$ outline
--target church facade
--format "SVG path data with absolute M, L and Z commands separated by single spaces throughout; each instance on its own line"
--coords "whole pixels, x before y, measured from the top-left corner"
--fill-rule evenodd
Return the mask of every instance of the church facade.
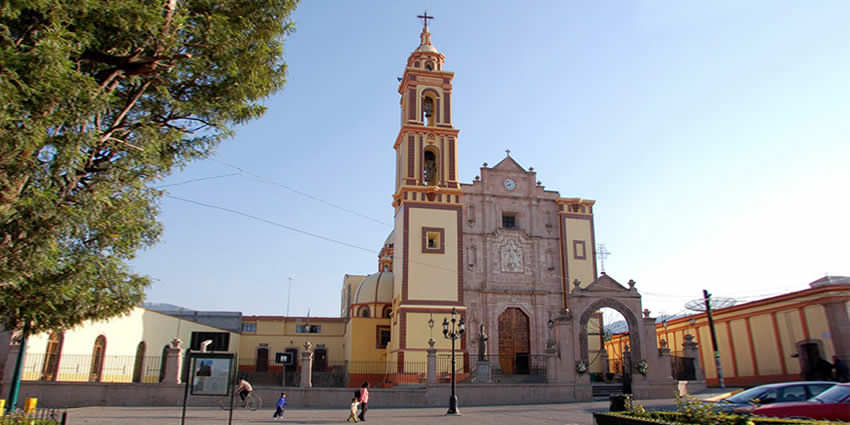
M 474 365 L 481 330 L 487 335 L 486 348 L 494 367 L 509 373 L 525 368 L 535 355 L 542 355 L 552 337 L 551 322 L 565 313 L 570 292 L 577 287 L 586 287 L 597 278 L 592 200 L 561 196 L 558 192 L 545 189 L 533 169 L 525 169 L 509 154 L 492 168 L 485 162 L 472 184 L 458 181 L 458 146 L 462 142 L 452 119 L 452 81 L 454 74 L 444 69 L 446 57 L 433 46 L 427 24 L 420 35 L 420 45 L 408 58 L 399 87 L 401 115 L 400 128 L 392 146 L 396 153 L 395 191 L 393 195 L 394 229 L 380 250 L 377 273 L 367 276 L 345 275 L 342 293 L 342 314 L 347 320 L 346 361 L 386 362 L 401 371 L 412 364 L 424 364 L 430 343 L 444 356 L 450 352 L 450 342 L 442 336 L 441 322 L 454 311 L 464 318 L 467 332 L 458 349 L 457 360 L 467 370 Z M 598 338 L 590 338 L 588 349 L 598 351 L 602 346 L 599 315 L 589 325 Z M 361 341 L 375 334 L 376 344 L 365 349 Z

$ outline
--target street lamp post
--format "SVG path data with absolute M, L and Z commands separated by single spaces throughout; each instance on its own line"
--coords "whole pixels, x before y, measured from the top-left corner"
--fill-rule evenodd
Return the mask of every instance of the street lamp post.
M 449 408 L 446 414 L 455 415 L 459 414 L 457 403 L 456 386 L 456 370 L 455 347 L 455 341 L 461 338 L 465 331 L 463 317 L 458 322 L 456 308 L 453 308 L 451 314 L 451 322 L 445 317 L 442 324 L 444 337 L 451 340 L 451 395 L 449 401 Z

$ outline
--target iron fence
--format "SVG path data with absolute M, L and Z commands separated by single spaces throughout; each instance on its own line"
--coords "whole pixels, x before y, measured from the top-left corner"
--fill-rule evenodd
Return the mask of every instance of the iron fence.
M 408 384 L 424 384 L 427 376 L 427 362 L 406 361 L 400 366 L 394 362 L 371 361 L 329 362 L 325 365 L 313 368 L 311 378 L 313 387 L 339 388 L 358 387 L 367 380 L 373 387 L 387 387 Z M 300 386 L 301 372 L 301 367 L 289 369 L 265 372 L 245 371 L 239 371 L 240 375 L 255 385 L 280 385 L 284 379 L 283 373 L 285 373 L 285 386 Z
M 501 375 L 521 375 L 540 376 L 545 377 L 546 373 L 546 360 L 547 356 L 544 354 L 535 354 L 517 353 L 512 355 L 496 354 L 489 354 L 484 357 L 489 361 L 491 368 L 501 371 Z
M 373 386 L 390 387 L 397 385 L 414 384 L 424 384 L 427 378 L 427 361 L 405 361 L 404 363 L 376 361 L 357 361 L 355 362 L 347 362 L 334 368 L 337 373 L 346 373 L 345 383 L 349 387 L 356 387 L 366 381 L 370 382 Z M 339 379 L 333 382 L 339 382 Z
M 696 380 L 696 371 L 694 362 L 694 358 L 683 356 L 683 352 L 679 351 L 677 352 L 671 352 L 671 357 L 672 374 L 675 380 Z
M 160 373 L 162 360 L 160 356 L 147 356 L 139 358 L 131 355 L 121 356 L 104 356 L 100 371 L 92 369 L 94 356 L 66 354 L 59 357 L 58 362 L 54 362 L 54 367 L 45 368 L 45 354 L 40 352 L 35 354 L 27 354 L 23 368 L 22 379 L 32 381 L 41 380 L 71 382 L 146 383 L 160 383 Z

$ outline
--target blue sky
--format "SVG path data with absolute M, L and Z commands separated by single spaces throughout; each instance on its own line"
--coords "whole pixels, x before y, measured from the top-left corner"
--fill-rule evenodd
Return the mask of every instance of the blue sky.
M 437 17 L 431 22 L 432 42 L 447 57 L 445 69 L 455 72 L 453 122 L 459 130 L 459 171 L 462 182 L 472 182 L 483 162 L 496 164 L 508 148 L 523 167 L 534 167 L 543 186 L 562 195 L 596 200 L 596 240 L 611 252 L 604 269 L 621 283 L 634 279 L 652 313 L 677 313 L 705 287 L 716 295 L 744 300 L 797 289 L 826 274 L 849 275 L 850 207 L 850 83 L 850 3 L 843 1 L 799 2 L 769 1 L 655 1 L 546 2 L 456 1 L 303 2 L 294 14 L 297 30 L 285 43 L 289 79 L 283 90 L 267 100 L 267 115 L 240 128 L 235 137 L 222 145 L 213 159 L 197 162 L 164 180 L 170 195 L 249 214 L 264 221 L 171 198 L 162 200 L 162 242 L 137 256 L 132 268 L 155 279 L 147 299 L 201 309 L 241 311 L 245 314 L 286 314 L 288 278 L 292 276 L 291 315 L 337 316 L 343 275 L 377 272 L 377 252 L 391 228 L 394 163 L 393 143 L 399 127 L 398 77 L 410 52 L 418 46 L 422 9 Z M 298 233 L 270 222 L 329 238 L 361 249 Z

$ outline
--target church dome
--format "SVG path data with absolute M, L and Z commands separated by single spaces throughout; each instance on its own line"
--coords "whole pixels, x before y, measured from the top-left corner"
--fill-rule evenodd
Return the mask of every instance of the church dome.
M 392 304 L 393 278 L 393 272 L 379 272 L 367 276 L 360 284 L 355 293 L 353 304 L 368 304 L 379 303 Z
M 416 51 L 421 52 L 436 53 L 440 53 L 433 45 L 429 44 L 423 44 L 418 47 Z
M 390 232 L 385 241 L 383 247 L 386 248 L 392 247 L 394 243 L 394 230 Z

